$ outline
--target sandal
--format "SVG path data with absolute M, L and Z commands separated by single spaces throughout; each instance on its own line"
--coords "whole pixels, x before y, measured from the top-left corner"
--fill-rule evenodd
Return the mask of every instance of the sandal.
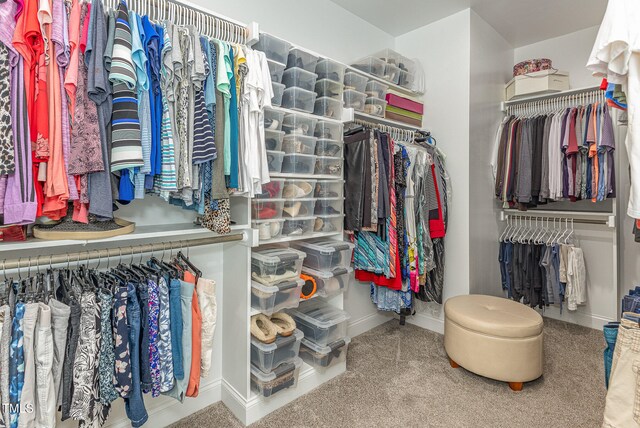
M 278 334 L 284 337 L 287 337 L 292 335 L 296 328 L 296 324 L 291 316 L 283 312 L 278 312 L 271 315 L 270 322 L 276 327 Z
M 266 344 L 274 343 L 279 329 L 268 317 L 263 314 L 258 314 L 251 317 L 251 334 L 258 340 Z

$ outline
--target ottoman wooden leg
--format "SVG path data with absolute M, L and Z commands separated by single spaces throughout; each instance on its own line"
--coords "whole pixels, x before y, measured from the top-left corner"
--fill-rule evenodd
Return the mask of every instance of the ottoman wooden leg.
M 450 358 L 449 357 L 449 361 L 452 368 L 459 368 L 460 366 L 454 361 Z
M 523 388 L 523 382 L 510 382 L 508 383 L 511 390 L 516 391 L 521 391 Z

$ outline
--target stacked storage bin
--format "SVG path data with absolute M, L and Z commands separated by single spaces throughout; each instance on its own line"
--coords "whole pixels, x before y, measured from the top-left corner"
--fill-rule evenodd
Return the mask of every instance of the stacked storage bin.
M 309 113 L 313 113 L 316 96 L 314 90 L 317 79 L 317 75 L 314 70 L 319 59 L 314 55 L 298 48 L 291 48 L 287 56 L 286 67 L 283 73 L 282 82 L 285 87 L 281 106 L 284 108 Z
M 288 53 L 291 47 L 290 43 L 266 34 L 260 34 L 260 39 L 252 48 L 264 52 L 267 58 L 269 68 L 271 77 L 274 96 L 271 101 L 274 106 L 280 106 L 282 102 L 283 93 L 285 86 L 281 83 L 286 65 Z
M 343 81 L 345 69 L 343 65 L 326 58 L 318 61 L 315 69 L 318 79 L 315 88 L 317 96 L 314 109 L 314 114 L 338 120 L 342 118 L 343 98 Z
M 252 275 L 251 306 L 253 310 L 259 311 L 268 316 L 285 309 L 293 309 L 298 307 L 300 299 L 300 291 L 304 282 L 299 278 L 305 253 L 293 249 L 279 248 L 256 250 L 252 253 L 251 268 Z M 251 343 L 251 386 L 254 391 L 266 397 L 270 396 L 279 391 L 296 385 L 299 371 L 302 362 L 298 356 L 304 333 L 297 328 L 292 335 L 285 337 L 279 335 L 273 343 L 263 343 L 252 336 Z

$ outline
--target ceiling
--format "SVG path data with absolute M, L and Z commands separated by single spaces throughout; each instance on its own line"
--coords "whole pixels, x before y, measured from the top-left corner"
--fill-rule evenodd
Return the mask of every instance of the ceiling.
M 495 29 L 514 47 L 518 47 L 577 31 L 600 24 L 606 8 L 606 0 L 399 0 L 395 1 L 383 0 L 332 0 L 333 2 L 393 36 L 398 36 L 471 7 L 477 13 Z

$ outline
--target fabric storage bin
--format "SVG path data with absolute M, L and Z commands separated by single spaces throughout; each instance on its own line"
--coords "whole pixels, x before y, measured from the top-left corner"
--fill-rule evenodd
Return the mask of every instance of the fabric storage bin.
M 351 71 L 345 74 L 344 83 L 345 89 L 350 89 L 354 90 L 358 92 L 365 92 L 366 86 L 368 81 L 367 77 L 355 72 Z
M 325 139 L 318 139 L 315 149 L 315 154 L 319 156 L 342 157 L 343 146 L 343 142 L 341 141 Z
M 277 219 L 282 218 L 282 211 L 284 203 L 284 199 L 255 199 L 251 201 L 252 215 L 252 219 L 256 220 L 260 220 Z
M 346 362 L 348 347 L 351 341 L 350 337 L 346 337 L 335 341 L 325 346 L 320 346 L 311 341 L 304 338 L 302 340 L 299 354 L 304 362 L 316 368 L 324 369 Z
M 271 372 L 266 373 L 251 364 L 251 374 L 250 378 L 252 391 L 267 398 L 280 391 L 292 387 L 296 388 L 300 369 L 302 362 L 301 358 L 297 358 L 292 362 L 285 363 Z
M 316 293 L 320 296 L 326 298 L 333 297 L 347 291 L 349 285 L 350 275 L 353 271 L 353 268 L 349 267 L 345 268 L 341 267 L 337 268 L 332 271 L 320 271 L 306 267 L 303 264 L 302 273 L 313 277 L 316 282 L 317 289 Z
M 287 88 L 294 87 L 299 87 L 303 89 L 311 91 L 314 90 L 317 79 L 317 75 L 313 72 L 307 71 L 302 68 L 294 67 L 285 70 L 282 77 L 282 82 Z
M 314 198 L 302 198 L 298 199 L 285 200 L 284 203 L 282 215 L 283 218 L 292 218 L 313 216 L 315 207 L 316 199 Z
M 314 104 L 317 96 L 315 92 L 305 90 L 297 87 L 284 89 L 282 103 L 282 107 L 288 109 L 301 111 L 309 113 L 313 112 L 314 108 Z
M 386 63 L 378 58 L 370 56 L 362 59 L 352 64 L 352 67 L 370 74 L 380 77 L 384 77 L 385 71 L 385 67 Z
M 267 156 L 268 168 L 269 172 L 280 173 L 282 169 L 283 163 L 284 152 L 276 151 L 271 151 L 267 150 Z
M 282 150 L 287 154 L 295 153 L 311 155 L 315 153 L 315 149 L 317 138 L 299 134 L 297 135 L 290 135 L 285 135 L 282 146 Z
M 314 196 L 317 198 L 339 198 L 343 197 L 343 193 L 344 183 L 342 180 L 319 180 L 316 182 Z
M 281 131 L 283 123 L 284 116 L 286 115 L 282 112 L 267 108 L 264 108 L 264 123 L 265 131 L 269 130 L 272 131 Z
M 271 179 L 270 183 L 263 184 L 261 188 L 262 192 L 256 195 L 255 198 L 262 199 L 281 199 L 284 185 L 284 180 L 280 179 Z
M 398 84 L 403 87 L 408 89 L 412 89 L 415 78 L 415 74 L 411 72 L 409 72 L 405 70 L 400 70 L 399 79 Z
M 319 120 L 316 126 L 314 135 L 319 138 L 323 139 L 338 140 L 343 140 L 343 124 L 341 123 Z
M 267 60 L 271 79 L 272 83 L 276 83 L 280 84 L 282 80 L 284 69 L 285 71 L 285 63 L 275 62 L 277 61 Z
M 293 280 L 285 282 L 272 286 L 267 286 L 252 280 L 251 288 L 251 307 L 268 316 L 285 309 L 298 308 L 300 299 L 300 291 L 304 283 L 302 279 L 298 278 Z M 260 364 L 255 363 L 252 357 L 252 363 L 261 368 Z M 301 332 L 296 330 L 296 336 Z M 271 368 L 266 368 L 265 371 L 271 370 Z M 263 346 L 262 342 L 258 342 Z
M 365 92 L 368 97 L 372 97 L 376 98 L 385 99 L 388 88 L 388 86 L 374 80 L 372 80 L 367 83 Z
M 265 144 L 266 150 L 275 151 L 282 151 L 282 146 L 283 140 L 285 133 L 282 131 L 278 131 L 269 129 L 265 129 Z
M 317 198 L 315 209 L 315 215 L 327 215 L 342 214 L 343 212 L 344 198 Z
M 400 68 L 393 64 L 386 63 L 385 66 L 384 76 L 382 76 L 383 79 L 391 83 L 396 84 L 398 83 L 400 72 Z
M 316 180 L 288 179 L 284 180 L 283 191 L 284 198 L 291 199 L 308 198 L 313 197 L 314 192 L 315 188 Z
M 318 76 L 318 79 L 329 79 L 338 83 L 342 83 L 344 78 L 345 67 L 341 64 L 334 61 L 330 59 L 324 58 L 326 59 L 320 59 L 317 63 L 315 72 Z
M 291 44 L 285 41 L 265 33 L 261 33 L 259 36 L 259 41 L 252 46 L 253 50 L 258 50 L 264 52 L 267 58 L 280 63 L 286 63 L 288 53 L 291 47 Z
M 343 89 L 344 87 L 342 83 L 333 80 L 327 79 L 317 80 L 315 87 L 315 91 L 319 97 L 328 97 L 336 99 L 342 99 L 343 95 Z
M 342 227 L 344 219 L 344 214 L 336 214 L 327 216 L 317 215 L 314 225 L 314 232 L 330 233 L 340 231 Z
M 282 172 L 292 174 L 313 174 L 315 166 L 316 155 L 292 154 L 284 154 L 283 152 Z
M 350 265 L 352 252 L 355 245 L 349 242 L 333 240 L 325 240 L 294 243 L 290 246 L 306 253 L 305 259 L 302 266 L 319 271 L 333 271 L 339 269 L 348 269 Z
M 312 216 L 289 218 L 284 219 L 283 228 L 282 232 L 283 236 L 303 236 L 312 233 L 315 223 L 316 217 Z
M 300 135 L 313 136 L 316 124 L 318 120 L 317 118 L 301 114 L 293 113 L 289 113 L 285 115 L 283 122 L 283 129 L 286 134 L 296 134 Z
M 289 51 L 287 62 L 286 61 L 287 68 L 291 68 L 298 67 L 310 72 L 314 72 L 318 61 L 318 57 L 299 48 L 291 48 Z
M 300 276 L 303 260 L 306 253 L 290 248 L 270 248 L 264 249 L 253 250 L 251 254 L 251 264 L 252 280 L 260 283 L 264 285 L 273 285 L 293 280 L 297 280 Z
M 313 113 L 317 115 L 323 116 L 334 119 L 340 120 L 342 116 L 343 101 L 337 99 L 326 97 L 321 97 L 316 100 Z
M 353 90 L 345 90 L 344 93 L 344 104 L 345 108 L 352 108 L 357 111 L 364 111 L 364 107 L 367 96 L 365 93 L 361 93 Z
M 376 98 L 368 98 L 365 102 L 365 107 L 364 112 L 372 115 L 377 116 L 384 117 L 387 102 L 384 100 Z
M 270 372 L 279 366 L 284 363 L 291 362 L 298 356 L 301 341 L 304 335 L 301 331 L 296 329 L 292 335 L 287 337 L 278 336 L 275 342 L 270 344 L 265 344 L 252 337 L 251 344 L 251 364 L 257 368 L 264 372 Z
M 252 220 L 252 229 L 258 230 L 259 237 L 260 241 L 265 241 L 275 239 L 281 235 L 284 221 L 284 219 L 272 219 L 268 220 Z
M 341 157 L 318 156 L 316 159 L 315 174 L 326 175 L 331 175 L 337 177 L 342 177 L 343 158 Z
M 289 314 L 295 319 L 297 326 L 304 334 L 304 337 L 320 346 L 325 346 L 333 342 L 346 336 L 347 326 L 347 322 L 351 316 L 348 313 L 333 306 L 321 300 L 313 300 L 302 303 L 297 309 L 288 310 Z
M 283 94 L 285 89 L 285 85 L 276 82 L 272 82 L 272 86 L 274 95 L 273 96 L 271 100 L 272 105 L 275 106 L 281 106 L 282 102 Z

